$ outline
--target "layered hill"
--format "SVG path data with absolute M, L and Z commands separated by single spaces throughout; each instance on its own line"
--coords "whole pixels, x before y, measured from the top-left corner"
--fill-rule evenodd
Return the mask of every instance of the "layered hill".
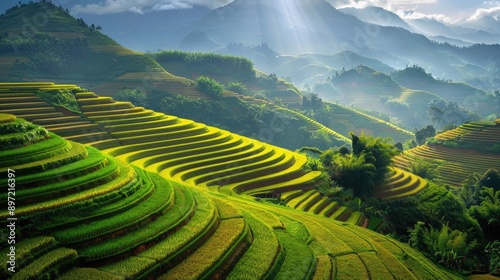
M 438 268 L 420 254 L 406 245 L 368 230 L 288 208 L 279 207 L 235 195 L 227 196 L 225 191 L 214 192 L 164 171 L 149 172 L 143 169 L 131 157 L 122 157 L 136 166 L 90 147 L 66 140 L 57 135 L 9 114 L 0 114 L 1 141 L 10 145 L 2 145 L 0 169 L 15 179 L 16 208 L 10 212 L 2 211 L 2 224 L 8 223 L 6 217 L 16 217 L 16 234 L 23 237 L 16 240 L 17 269 L 15 275 L 3 268 L 2 277 L 17 279 L 30 279 L 38 277 L 69 279 L 80 277 L 91 279 L 188 279 L 211 278 L 241 279 L 242 277 L 284 279 L 297 276 L 301 279 L 400 278 L 437 277 L 441 279 L 455 279 L 452 275 Z M 148 134 L 155 130 L 154 122 L 175 123 L 179 126 L 190 126 L 186 121 L 144 113 L 141 121 L 131 113 L 122 116 L 115 107 L 114 114 L 103 115 L 97 108 L 113 106 L 101 98 L 88 93 L 77 94 L 83 112 L 93 113 L 94 121 L 104 120 L 108 130 L 114 121 L 114 133 L 127 132 L 136 125 L 141 135 L 119 135 L 122 149 L 135 150 L 135 155 L 149 152 L 145 145 L 153 146 L 161 142 L 167 148 L 168 138 L 182 142 L 187 138 L 196 138 L 195 134 L 177 129 L 159 134 Z M 189 165 L 215 166 L 190 156 Z M 235 189 L 229 184 L 215 186 L 244 193 L 252 187 Z M 177 152 L 165 152 L 157 156 L 180 154 L 182 150 L 179 145 L 170 147 Z M 1 255 L 4 263 L 11 248 L 4 248 Z M 212 148 L 212 152 L 226 152 L 228 148 Z M 211 140 L 208 131 L 199 135 Z M 193 147 L 194 156 L 203 154 Z M 159 118 L 144 122 L 146 116 Z M 254 176 L 256 184 L 264 181 Z M 205 171 L 208 176 L 217 171 Z M 3 199 L 7 200 L 8 193 L 3 193 Z M 275 181 L 279 176 L 279 172 L 274 175 Z M 276 147 L 267 147 L 278 152 Z M 234 135 L 235 142 L 241 141 Z M 109 150 L 117 152 L 120 148 Z
M 426 72 L 423 68 L 416 66 L 408 67 L 402 70 L 396 71 L 391 74 L 392 79 L 400 85 L 407 88 L 429 92 L 437 95 L 446 100 L 457 102 L 466 108 L 479 113 L 484 116 L 494 113 L 496 108 L 492 105 L 495 103 L 489 95 L 484 91 L 480 89 L 464 83 L 455 83 L 450 81 L 436 80 L 431 74 Z
M 399 142 L 403 143 L 414 138 L 414 134 L 394 124 L 372 116 L 368 114 L 352 108 L 338 104 L 326 103 L 325 112 L 316 113 L 315 118 L 320 122 L 325 124 L 329 128 L 340 133 L 346 137 L 350 137 L 350 133 L 353 132 L 358 135 L 363 134 L 374 137 L 391 138 L 395 143 Z
M 136 52 L 123 47 L 110 38 L 103 34 L 92 24 L 88 24 L 82 19 L 77 19 L 70 15 L 68 11 L 55 6 L 48 1 L 43 1 L 14 7 L 0 17 L 0 33 L 5 35 L 0 37 L 0 47 L 1 51 L 0 60 L 0 74 L 3 81 L 20 81 L 22 76 L 24 80 L 54 80 L 64 83 L 71 81 L 76 81 L 84 87 L 97 90 L 108 95 L 113 95 L 124 87 L 140 88 L 147 92 L 158 90 L 169 90 L 187 95 L 202 96 L 191 81 L 185 78 L 177 77 L 167 72 L 153 60 L 142 53 Z
M 500 124 L 498 120 L 495 122 L 473 122 L 467 123 L 455 129 L 436 135 L 432 140 L 421 146 L 407 151 L 401 156 L 395 158 L 396 165 L 402 168 L 409 169 L 414 161 L 414 159 L 421 159 L 432 162 L 436 165 L 440 180 L 452 187 L 460 187 L 462 182 L 470 175 L 474 173 L 483 174 L 490 168 L 500 169 L 500 152 L 498 143 L 500 132 Z
M 351 131 L 359 134 L 363 132 L 367 135 L 378 137 L 391 137 L 396 142 L 402 142 L 413 138 L 413 134 L 394 125 L 350 108 L 336 104 L 328 104 L 314 113 L 315 120 L 303 115 L 308 113 L 303 107 L 303 95 L 293 86 L 289 82 L 267 75 L 255 72 L 250 61 L 241 57 L 204 53 L 193 53 L 177 51 L 163 51 L 152 55 L 165 69 L 172 69 L 174 74 L 185 77 L 208 76 L 224 84 L 238 83 L 243 86 L 238 97 L 250 104 L 264 106 L 288 117 L 287 122 L 296 127 L 304 126 L 308 130 L 312 132 L 322 131 L 337 139 L 332 145 L 338 145 L 349 136 Z M 262 99 L 271 100 L 277 98 L 285 105 L 295 109 L 295 112 Z M 334 98 L 327 93 L 320 95 L 330 101 Z M 311 59 L 317 56 L 310 54 Z
M 409 127 L 421 127 L 428 122 L 426 114 L 428 103 L 434 99 L 441 100 L 440 96 L 426 91 L 409 89 L 402 86 L 393 80 L 390 76 L 365 66 L 358 66 L 354 68 L 343 72 L 332 78 L 331 83 L 338 93 L 329 97 L 332 102 L 336 100 L 348 105 L 352 105 L 361 108 L 369 108 L 375 111 L 389 113 L 403 121 L 404 124 Z
M 176 73 L 185 77 L 173 75 L 163 69 L 151 56 L 129 50 L 119 45 L 114 41 L 101 33 L 99 29 L 79 19 L 74 18 L 66 11 L 48 2 L 39 2 L 14 7 L 0 17 L 0 32 L 8 36 L 0 36 L 0 64 L 4 65 L 0 70 L 0 76 L 3 81 L 14 81 L 27 80 L 55 80 L 60 83 L 76 81 L 82 86 L 108 96 L 112 96 L 124 89 L 139 90 L 155 100 L 153 105 L 159 105 L 164 95 L 206 100 L 217 105 L 213 97 L 199 90 L 194 80 L 201 75 L 215 76 L 225 84 L 232 82 L 244 82 L 251 91 L 265 96 L 270 100 L 277 98 L 286 105 L 298 107 L 302 99 L 300 91 L 289 83 L 255 70 L 251 61 L 241 58 L 232 57 L 232 61 L 236 61 L 240 68 L 234 68 L 223 56 L 194 54 L 188 60 L 196 63 L 188 63 L 184 60 L 170 61 L 159 61 Z M 241 95 L 225 89 L 222 97 L 237 97 L 245 102 L 237 105 L 248 111 L 251 104 L 267 105 L 271 102 Z M 29 36 L 23 31 L 23 18 L 32 24 L 42 10 L 46 22 L 32 30 L 33 34 Z M 250 128 L 245 127 L 248 136 L 259 134 L 269 123 L 257 118 Z M 294 132 L 295 127 L 284 133 L 284 138 L 291 138 L 289 134 Z M 237 106 L 228 105 L 227 111 L 238 110 Z M 197 61 L 190 59 L 196 56 L 209 59 Z M 96 141 L 110 139 L 105 134 L 101 140 L 96 133 Z M 288 148 L 295 149 L 307 144 L 301 143 Z M 304 126 L 307 122 L 299 120 L 298 127 Z M 228 127 L 224 124 L 210 123 L 222 127 Z M 88 132 L 98 132 L 99 127 L 91 131 L 90 126 Z M 281 144 L 278 136 L 274 143 Z M 309 138 L 313 135 L 309 133 L 305 138 Z M 251 77 L 243 76 L 250 73 Z M 276 115 L 280 113 L 270 113 Z
M 232 83 L 240 83 L 245 86 L 246 90 L 242 90 L 238 93 L 244 94 L 257 93 L 270 100 L 278 99 L 287 106 L 296 107 L 300 106 L 302 99 L 302 94 L 294 85 L 282 79 L 278 79 L 275 74 L 268 75 L 259 71 L 255 70 L 253 62 L 245 58 L 228 55 L 223 55 L 212 53 L 196 53 L 177 51 L 161 51 L 161 52 L 149 54 L 165 69 L 169 69 L 173 74 L 191 79 L 195 79 L 201 76 L 206 76 L 214 79 L 225 85 Z

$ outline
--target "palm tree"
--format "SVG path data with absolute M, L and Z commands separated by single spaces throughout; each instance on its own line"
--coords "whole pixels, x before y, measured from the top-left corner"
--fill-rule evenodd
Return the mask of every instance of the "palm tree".
M 480 204 L 481 205 L 473 206 L 469 209 L 469 214 L 478 221 L 482 228 L 487 239 L 491 238 L 491 241 L 494 236 L 498 236 L 498 229 L 500 226 L 500 190 L 495 192 L 496 191 L 492 188 L 483 187 L 480 192 L 482 201 Z
M 335 157 L 334 162 L 335 163 L 333 176 L 335 181 L 345 188 L 352 188 L 356 196 L 361 197 L 368 197 L 372 195 L 373 189 L 375 187 L 375 183 L 374 179 L 376 175 L 376 169 L 374 165 L 370 163 L 366 163 L 364 156 L 362 155 L 358 157 L 351 155 L 343 156 L 339 155 Z

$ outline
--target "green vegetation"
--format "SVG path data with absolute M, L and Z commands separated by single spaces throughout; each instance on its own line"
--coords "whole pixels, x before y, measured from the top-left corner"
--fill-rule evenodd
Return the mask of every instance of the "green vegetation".
M 310 125 L 306 117 L 302 115 L 298 118 L 295 112 L 291 113 L 284 108 L 275 110 L 270 106 L 249 104 L 237 98 L 231 97 L 221 98 L 216 101 L 212 100 L 195 99 L 183 97 L 179 95 L 175 96 L 165 95 L 157 95 L 147 98 L 152 109 L 185 118 L 191 119 L 234 132 L 235 133 L 262 140 L 268 143 L 293 150 L 305 146 L 313 145 L 325 149 L 332 145 L 342 145 L 346 141 L 340 141 L 333 137 L 331 133 L 326 133 L 322 130 L 314 131 L 309 131 L 301 127 Z
M 125 101 L 130 102 L 136 106 L 147 107 L 148 107 L 148 98 L 145 93 L 137 89 L 134 90 L 130 89 L 123 89 L 123 90 L 119 92 L 115 95 L 113 97 L 114 100 L 119 101 Z
M 247 87 L 243 84 L 239 82 L 231 82 L 227 84 L 226 89 L 227 89 L 236 93 L 243 94 L 247 93 Z
M 243 215 L 251 228 L 254 240 L 249 248 L 228 275 L 228 279 L 242 279 L 247 277 L 251 279 L 258 279 L 269 275 L 276 259 L 276 255 L 279 254 L 280 249 L 277 237 L 273 233 L 271 227 L 260 219 L 255 217 L 250 212 L 244 212 Z
M 255 78 L 255 71 L 253 67 L 253 63 L 249 60 L 241 57 L 211 53 L 194 53 L 179 51 L 171 51 L 161 51 L 157 53 L 153 53 L 152 56 L 160 63 L 177 63 L 181 62 L 186 64 L 190 69 L 197 70 L 192 72 L 200 72 L 205 75 L 212 76 L 235 75 L 243 81 Z
M 99 32 L 100 28 L 71 17 L 68 12 L 45 0 L 11 9 L 0 17 L 1 74 L 9 80 L 29 79 L 36 80 L 49 76 L 62 80 L 84 80 L 96 90 L 117 97 L 101 97 L 72 85 L 57 85 L 46 82 L 0 84 L 0 171 L 16 170 L 17 252 L 19 271 L 14 277 L 4 266 L 0 272 L 0 278 L 124 279 L 139 278 L 211 278 L 215 279 L 270 278 L 342 279 L 457 278 L 430 261 L 467 274 L 484 262 L 492 272 L 498 271 L 499 245 L 497 238 L 500 175 L 493 168 L 498 168 L 498 123 L 469 123 L 397 158 L 397 164 L 419 175 L 458 187 L 465 176 L 470 179 L 459 189 L 452 191 L 434 182 L 428 183 L 415 175 L 391 166 L 398 151 L 384 136 L 402 142 L 413 138 L 412 134 L 390 123 L 394 118 L 383 121 L 351 108 L 325 102 L 316 94 L 301 94 L 294 86 L 273 74 L 256 72 L 251 61 L 239 57 L 170 51 L 150 55 L 160 63 L 196 81 L 174 76 L 164 71 L 151 57 L 125 49 Z M 346 104 L 368 104 L 378 111 L 382 108 L 411 119 L 425 119 L 425 107 L 433 94 L 401 88 L 390 76 L 360 66 L 332 78 L 334 86 L 347 97 Z M 475 116 L 454 103 L 431 102 L 429 113 L 439 126 Z M 345 137 L 352 131 L 352 152 L 346 146 L 321 153 L 314 149 L 307 150 L 309 158 L 229 131 L 292 149 L 310 145 L 324 150 L 345 144 Z M 38 17 L 41 10 L 47 22 L 27 37 L 23 23 Z M 423 254 L 387 236 L 383 236 L 354 225 L 372 228 L 392 235 L 420 250 Z M 1 236 L 8 236 L 8 211 L 0 213 Z M 341 90 L 354 81 L 359 87 L 357 93 Z M 434 133 L 418 133 L 416 140 L 421 143 Z M 88 143 L 104 150 L 105 154 L 75 142 Z M 10 248 L 2 248 L 0 254 L 4 263 Z M 181 118 L 142 108 L 150 106 Z M 277 206 L 280 194 L 286 204 L 295 208 Z M 44 125 L 47 129 L 25 122 L 22 118 Z M 469 176 L 471 172 L 486 172 L 484 176 Z M 7 178 L 1 178 L 0 185 L 12 184 Z M 468 154 L 455 148 L 476 150 Z M 0 200 L 9 200 L 9 194 L 3 193 Z M 292 111 L 281 104 L 303 110 Z M 357 136 L 362 131 L 373 137 Z M 2 113 L 16 113 L 19 118 Z
M 75 97 L 75 93 L 82 90 L 39 90 L 35 92 L 35 95 L 40 97 L 42 99 L 53 105 L 62 107 L 67 109 L 73 112 L 81 113 L 80 108 L 77 103 Z
M 436 135 L 436 131 L 432 125 L 428 125 L 427 127 L 423 128 L 422 129 L 415 132 L 415 139 L 418 145 L 421 145 L 425 143 L 427 139 L 428 138 L 433 137 Z
M 44 128 L 37 126 L 31 124 L 21 119 L 10 119 L 6 118 L 4 122 L 0 123 L 0 132 L 3 136 L 0 136 L 0 151 L 4 150 L 8 150 L 18 148 L 36 143 L 45 140 L 50 137 L 48 132 Z M 16 132 L 13 134 L 11 133 Z
M 349 138 L 349 132 L 355 132 L 359 134 L 364 133 L 369 136 L 378 137 L 390 137 L 396 142 L 403 142 L 414 138 L 413 133 L 395 125 L 384 119 L 380 116 L 375 117 L 360 110 L 351 108 L 337 104 L 325 102 L 324 101 L 323 106 L 313 111 L 312 115 L 315 120 L 323 124 Z
M 200 77 L 196 79 L 197 86 L 200 91 L 212 97 L 213 98 L 219 98 L 222 94 L 224 87 L 220 83 L 215 80 L 208 77 L 202 76 L 200 76 Z
M 409 242 L 412 247 L 416 248 L 421 252 L 425 254 L 436 262 L 442 263 L 449 268 L 460 270 L 471 264 L 465 264 L 465 256 L 470 255 L 471 251 L 475 250 L 478 245 L 476 240 L 472 241 L 467 239 L 467 234 L 458 230 L 451 231 L 448 225 L 443 225 L 441 229 L 426 228 L 424 222 L 418 222 L 410 232 L 410 238 Z
M 281 267 L 278 273 L 273 279 L 290 279 L 294 277 L 298 277 L 302 279 L 307 279 L 311 277 L 314 270 L 315 264 L 315 260 L 312 253 L 308 248 L 306 244 L 302 241 L 296 239 L 285 232 L 276 231 L 276 235 L 282 246 L 285 251 L 285 258 Z
M 312 172 L 306 168 L 308 158 L 276 147 L 187 120 L 155 113 L 126 103 L 113 103 L 112 99 L 79 94 L 76 98 L 83 109 L 83 117 L 96 117 L 123 145 L 105 151 L 119 157 L 99 156 L 97 149 L 85 148 L 86 153 L 77 152 L 82 146 L 67 143 L 55 134 L 39 143 L 57 140 L 52 148 L 27 146 L 18 151 L 25 158 L 39 158 L 37 164 L 72 157 L 70 153 L 81 154 L 81 158 L 61 163 L 60 169 L 33 169 L 33 174 L 19 175 L 19 184 L 39 183 L 36 188 L 48 195 L 43 199 L 34 196 L 15 212 L 30 225 L 19 229 L 21 235 L 50 236 L 54 241 L 40 239 L 41 245 L 29 246 L 35 257 L 25 267 L 37 266 L 37 260 L 55 250 L 51 244 L 64 244 L 78 249 L 58 260 L 47 261 L 42 270 L 54 277 L 70 277 L 80 273 L 89 277 L 109 277 L 108 273 L 135 278 L 154 276 L 188 278 L 210 277 L 240 279 L 242 273 L 259 277 L 290 278 L 292 274 L 310 278 L 365 276 L 374 277 L 387 274 L 382 265 L 393 274 L 406 276 L 436 275 L 447 278 L 440 270 L 413 250 L 388 238 L 348 224 L 359 224 L 365 210 L 376 204 L 359 201 L 349 204 L 354 196 L 347 191 L 337 196 L 344 206 L 324 198 L 316 192 L 301 200 L 300 209 L 321 213 L 325 208 L 331 216 L 347 221 L 343 225 L 333 219 L 257 201 L 239 193 L 258 193 L 264 196 L 274 191 L 310 189 L 325 182 L 319 170 L 333 168 L 336 159 L 352 157 L 373 167 L 370 180 L 376 182 L 380 171 L 382 180 L 391 174 L 386 165 L 396 150 L 387 140 L 353 136 L 353 153 L 346 147 L 321 155 Z M 455 203 L 444 196 L 442 205 L 417 208 L 429 214 L 434 208 L 444 212 L 444 204 L 451 205 Z M 214 195 L 205 193 L 204 186 L 197 183 L 196 176 L 207 178 Z M 123 163 L 122 159 L 155 171 L 169 180 Z M 68 192 L 63 186 L 80 180 L 90 182 L 87 186 L 74 185 L 75 193 Z M 23 133 L 23 125 L 6 135 Z M 450 235 L 453 230 L 465 232 L 450 222 Z M 12 150 L 0 151 L 0 158 L 5 158 Z M 398 249 L 384 249 L 392 242 Z M 379 207 L 382 215 L 390 210 Z M 83 267 L 73 270 L 76 262 Z M 467 232 L 467 237 L 474 237 L 474 232 Z M 106 104 L 119 104 L 104 109 Z M 128 110 L 141 114 L 139 118 Z M 217 194 L 217 190 L 231 195 Z M 87 269 L 98 267 L 99 271 Z M 143 121 L 146 116 L 153 119 Z
M 392 163 L 392 157 L 398 154 L 399 150 L 392 145 L 388 143 L 388 139 L 368 137 L 362 135 L 361 138 L 351 133 L 352 141 L 352 153 L 345 149 L 340 149 L 335 151 L 329 150 L 323 153 L 320 157 L 321 165 L 330 176 L 332 181 L 336 182 L 341 186 L 345 188 L 352 188 L 356 196 L 365 198 L 372 196 L 374 188 L 382 183 L 388 173 L 390 164 Z

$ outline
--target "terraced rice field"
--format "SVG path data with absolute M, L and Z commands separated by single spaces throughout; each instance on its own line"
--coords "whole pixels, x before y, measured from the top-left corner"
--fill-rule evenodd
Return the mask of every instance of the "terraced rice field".
M 364 216 L 361 212 L 352 210 L 340 205 L 332 199 L 322 195 L 317 191 L 313 189 L 308 191 L 298 190 L 287 191 L 281 194 L 281 200 L 289 207 L 337 220 L 350 224 L 357 225 L 365 228 L 369 226 L 369 218 Z M 374 197 L 378 198 L 384 201 L 391 201 L 405 198 L 416 194 L 427 186 L 427 181 L 413 174 L 398 168 L 392 168 L 392 171 L 388 174 L 384 184 L 376 188 L 374 192 Z
M 394 167 L 390 173 L 387 176 L 383 185 L 375 189 L 374 193 L 374 197 L 378 198 L 384 201 L 388 201 L 400 199 L 411 196 L 415 195 L 427 186 L 427 181 L 418 176 L 411 173 L 405 171 L 399 168 Z
M 403 169 L 407 169 L 411 166 L 412 159 L 417 158 L 436 161 L 439 165 L 436 169 L 444 183 L 454 187 L 460 187 L 463 180 L 473 173 L 483 174 L 490 168 L 500 169 L 500 155 L 499 153 L 474 150 L 473 146 L 470 148 L 450 148 L 440 144 L 427 144 L 407 151 L 403 155 L 395 157 L 395 165 Z M 493 147 L 499 143 L 500 139 L 500 123 L 479 123 L 468 123 L 454 129 L 435 136 L 436 139 L 443 141 L 455 142 L 459 144 L 466 144 L 479 145 L 483 148 Z
M 339 221 L 364 227 L 368 227 L 368 218 L 358 211 L 354 211 L 344 206 L 339 205 L 339 203 L 327 197 L 322 195 L 316 190 L 311 190 L 304 192 L 298 192 L 294 191 L 283 193 L 281 198 L 286 204 L 289 207 L 315 214 Z
M 94 279 L 278 279 L 370 279 L 379 277 L 415 279 L 430 275 L 438 279 L 455 279 L 415 251 L 394 240 L 348 223 L 358 224 L 362 216 L 337 214 L 345 223 L 306 212 L 256 201 L 245 194 L 290 190 L 289 199 L 312 188 L 321 174 L 303 171 L 304 158 L 286 150 L 194 122 L 119 103 L 87 93 L 77 94 L 85 119 L 104 128 L 122 146 L 106 149 L 105 154 L 94 148 L 68 141 L 53 133 L 35 143 L 21 142 L 21 146 L 0 150 L 0 171 L 5 174 L 8 169 L 14 169 L 16 183 L 19 187 L 16 197 L 17 235 L 22 236 L 15 245 L 19 262 L 16 274 L 12 275 L 4 265 L 0 271 L 0 278 L 31 279 L 36 277 L 70 279 L 81 278 Z M 304 210 L 320 213 L 328 211 L 335 215 L 332 205 L 316 206 L 327 201 L 311 192 L 311 196 L 296 204 Z M 4 128 L 22 120 L 6 114 L 0 114 L 0 123 Z M 0 215 L 1 234 L 5 234 L 8 212 L 1 210 Z M 14 126 L 1 138 L 12 138 L 25 133 Z M 6 263 L 9 248 L 1 248 L 0 261 Z M 46 118 L 48 123 L 59 124 L 55 119 Z
M 361 134 L 363 131 L 367 136 L 382 137 L 391 137 L 395 142 L 399 142 L 403 143 L 407 140 L 414 139 L 414 134 L 391 123 L 378 119 L 367 114 L 348 107 L 330 103 L 331 109 L 329 113 L 332 119 L 329 123 L 325 123 L 329 128 L 349 138 L 349 132 L 353 131 L 357 134 Z
M 35 92 L 40 89 L 79 89 L 74 85 L 63 85 L 46 82 L 38 83 L 0 83 L 0 113 L 10 114 L 14 113 L 17 117 L 25 119 L 36 124 L 42 125 L 48 130 L 73 141 L 94 146 L 98 148 L 112 147 L 120 144 L 115 140 L 97 124 L 93 123 L 89 120 L 75 113 L 57 108 L 35 95 Z M 116 102 L 113 100 L 107 100 L 110 102 Z
M 494 143 L 500 143 L 500 124 L 497 120 L 497 122 L 478 122 L 466 123 L 455 129 L 450 130 L 435 136 L 436 139 L 445 141 L 448 140 L 456 140 L 464 142 L 477 142 L 489 144 Z
M 282 107 L 275 107 L 279 110 L 292 115 L 296 117 L 302 118 L 306 120 L 308 124 L 307 128 L 309 129 L 307 130 L 315 131 L 322 130 L 326 132 L 335 138 L 336 138 L 343 141 L 347 144 L 348 143 L 350 143 L 350 139 L 348 138 L 344 135 L 340 134 L 337 132 L 312 119 L 305 116 L 295 111 Z
M 121 146 L 103 150 L 107 153 L 150 171 L 159 173 L 164 177 L 203 188 L 211 186 L 232 192 L 249 194 L 257 192 L 278 191 L 292 189 L 309 189 L 314 187 L 321 175 L 319 172 L 304 172 L 303 168 L 307 162 L 305 157 L 271 145 L 188 120 L 157 113 L 141 107 L 136 107 L 127 102 L 115 102 L 111 99 L 85 93 L 76 95 L 84 117 L 98 124 L 106 130 Z

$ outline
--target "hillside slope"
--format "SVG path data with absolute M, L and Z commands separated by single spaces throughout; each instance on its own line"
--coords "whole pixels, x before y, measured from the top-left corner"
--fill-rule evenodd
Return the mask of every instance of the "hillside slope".
M 9 114 L 0 114 L 1 141 L 17 144 L 2 147 L 0 168 L 16 181 L 16 201 L 24 201 L 14 210 L 0 212 L 5 230 L 8 215 L 21 217 L 15 233 L 24 236 L 16 243 L 17 257 L 22 267 L 14 275 L 4 267 L 0 272 L 3 278 L 24 279 L 38 277 L 69 279 L 84 277 L 88 279 L 186 279 L 217 278 L 238 279 L 242 277 L 284 279 L 292 277 L 303 279 L 342 279 L 398 278 L 403 277 L 416 278 L 432 276 L 442 279 L 456 278 L 437 267 L 419 253 L 404 244 L 368 230 L 291 209 L 253 201 L 240 196 L 227 196 L 223 194 L 185 186 L 177 180 L 166 180 L 158 175 L 130 165 L 92 148 L 68 141 L 35 125 L 31 125 Z M 6 263 L 10 248 L 3 248 L 1 259 Z M 23 140 L 23 135 L 36 134 L 38 139 Z M 50 164 L 54 170 L 44 170 Z
M 390 137 L 395 143 L 399 142 L 403 143 L 407 140 L 414 139 L 414 134 L 411 132 L 391 123 L 372 116 L 358 110 L 337 104 L 330 103 L 326 103 L 324 108 L 325 109 L 315 113 L 315 119 L 324 124 L 329 128 L 340 133 L 345 136 L 350 138 L 350 132 L 353 132 L 358 135 L 363 133 L 367 136 L 380 137 L 385 138 Z

